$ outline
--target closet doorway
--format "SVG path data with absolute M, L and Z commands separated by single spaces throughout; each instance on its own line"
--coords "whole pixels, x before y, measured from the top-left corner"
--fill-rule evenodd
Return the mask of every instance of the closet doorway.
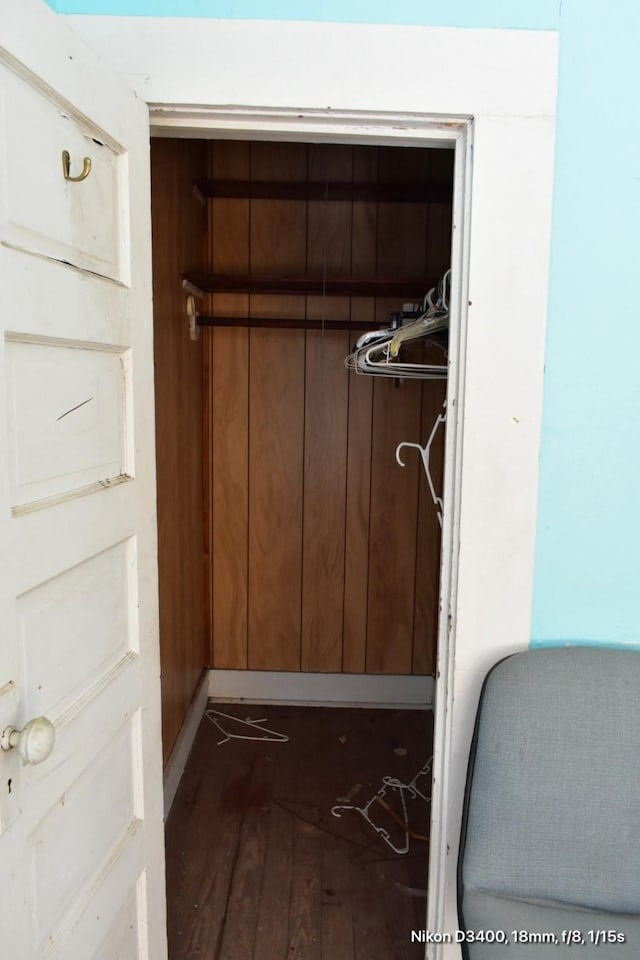
M 338 912 L 332 883 L 325 883 L 328 857 L 336 874 L 335 849 L 322 853 L 315 881 L 309 862 L 300 875 L 300 858 L 309 860 L 307 830 L 334 833 L 371 830 L 372 850 L 381 845 L 382 861 L 402 843 L 398 821 L 422 823 L 404 832 L 416 863 L 394 878 L 392 867 L 383 868 L 381 882 L 395 884 L 384 928 L 398 956 L 422 956 L 393 923 L 424 925 L 429 803 L 388 785 L 389 810 L 371 826 L 361 812 L 387 775 L 408 784 L 431 757 L 430 711 L 416 708 L 416 689 L 424 690 L 423 708 L 432 702 L 439 630 L 441 523 L 417 452 L 405 450 L 403 468 L 393 458 L 398 443 L 425 443 L 443 409 L 447 381 L 362 376 L 344 367 L 362 330 L 384 328 L 392 314 L 418 304 L 450 266 L 454 153 L 450 143 L 437 149 L 376 143 L 283 142 L 227 139 L 152 140 L 160 610 L 165 762 L 169 759 L 203 671 L 212 669 L 209 688 L 248 676 L 268 706 L 216 705 L 239 718 L 268 716 L 268 725 L 285 730 L 296 748 L 234 740 L 219 745 L 219 731 L 206 717 L 168 824 L 170 956 L 236 956 L 238 932 L 223 929 L 228 911 L 219 905 L 246 899 L 241 914 L 255 917 L 241 956 L 277 958 L 280 933 L 259 936 L 271 823 L 276 835 L 284 813 L 299 825 L 300 848 L 282 849 L 290 858 L 289 881 L 308 878 L 309 900 L 290 900 L 286 955 L 313 958 L 348 924 L 343 898 Z M 352 912 L 352 953 L 344 946 L 344 958 L 375 955 L 362 916 L 381 912 L 355 883 L 348 893 L 362 906 Z M 430 460 L 436 493 L 444 494 L 444 429 L 435 433 Z M 411 358 L 425 364 L 446 363 L 446 344 L 420 343 Z M 260 776 L 265 763 L 286 766 L 283 751 L 289 749 L 294 765 L 282 775 L 297 780 L 286 798 L 281 778 Z M 395 692 L 380 703 L 374 694 L 365 700 L 372 710 L 336 708 L 362 703 L 377 682 Z M 346 794 L 348 810 L 331 831 L 324 815 Z M 172 907 L 172 898 L 194 898 L 194 870 L 203 889 L 196 908 Z M 207 783 L 215 795 L 210 817 L 197 813 Z M 229 852 L 224 810 L 236 824 L 235 861 Z M 206 869 L 196 866 L 198 850 L 207 849 Z M 378 882 L 360 869 L 365 885 Z

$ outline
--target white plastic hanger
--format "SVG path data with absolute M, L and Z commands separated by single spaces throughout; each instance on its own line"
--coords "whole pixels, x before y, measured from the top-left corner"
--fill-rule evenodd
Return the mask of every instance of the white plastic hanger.
M 429 488 L 433 502 L 437 509 L 438 520 L 441 527 L 443 522 L 443 500 L 436 493 L 430 470 L 430 452 L 433 441 L 440 425 L 446 423 L 446 411 L 437 416 L 427 442 L 424 447 L 415 442 L 401 442 L 396 449 L 396 460 L 401 467 L 406 466 L 400 455 L 402 449 L 406 447 L 417 449 L 420 453 Z

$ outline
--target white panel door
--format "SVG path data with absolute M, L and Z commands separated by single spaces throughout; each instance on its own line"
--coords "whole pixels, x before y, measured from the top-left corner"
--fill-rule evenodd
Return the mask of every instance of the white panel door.
M 166 955 L 157 595 L 148 125 L 146 105 L 110 73 L 41 0 L 2 0 L 0 16 L 0 734 L 43 715 L 56 729 L 52 753 L 39 764 L 24 763 L 17 744 L 0 752 L 0 954 L 17 960 L 162 960 Z

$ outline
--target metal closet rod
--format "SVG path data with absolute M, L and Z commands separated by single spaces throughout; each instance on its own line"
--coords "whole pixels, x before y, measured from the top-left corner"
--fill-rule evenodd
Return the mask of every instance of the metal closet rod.
M 370 321 L 334 321 L 327 319 L 301 318 L 265 318 L 214 316 L 197 314 L 197 326 L 210 327 L 275 328 L 284 329 L 323 329 L 327 331 L 339 331 L 370 330 L 383 324 Z

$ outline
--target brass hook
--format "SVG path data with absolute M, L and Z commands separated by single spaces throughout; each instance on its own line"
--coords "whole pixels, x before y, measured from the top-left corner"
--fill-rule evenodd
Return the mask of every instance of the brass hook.
M 63 174 L 66 181 L 77 182 L 84 180 L 88 177 L 91 170 L 91 160 L 89 157 L 85 157 L 83 161 L 83 166 L 82 173 L 77 176 L 71 176 L 70 174 L 71 160 L 69 151 L 65 150 L 62 153 L 62 160 Z
M 195 341 L 199 339 L 200 330 L 198 323 L 198 314 L 195 297 L 191 294 L 186 297 L 186 310 L 188 319 L 190 339 Z

